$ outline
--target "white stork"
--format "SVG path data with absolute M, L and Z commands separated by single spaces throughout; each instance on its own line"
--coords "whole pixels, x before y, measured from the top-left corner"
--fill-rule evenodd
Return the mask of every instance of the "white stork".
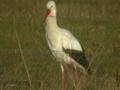
M 83 73 L 86 73 L 88 70 L 88 62 L 85 57 L 83 50 L 79 42 L 68 30 L 61 28 L 57 25 L 56 12 L 56 5 L 54 1 L 48 1 L 47 6 L 46 4 L 47 10 L 45 15 L 46 29 L 46 37 L 48 44 L 49 48 L 51 51 L 53 55 L 60 63 L 62 75 L 61 80 L 62 78 L 62 85 L 61 83 L 62 90 L 64 90 L 64 64 L 68 64 L 73 66 L 72 67 L 76 69 L 77 66 L 82 72 L 83 70 Z

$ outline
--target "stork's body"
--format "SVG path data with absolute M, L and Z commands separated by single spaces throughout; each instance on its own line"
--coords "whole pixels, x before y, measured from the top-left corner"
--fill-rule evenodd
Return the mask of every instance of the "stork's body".
M 62 80 L 64 80 L 63 76 L 64 72 L 64 68 L 63 64 L 65 63 L 67 64 L 71 64 L 74 68 L 78 67 L 79 68 L 85 73 L 86 73 L 86 69 L 88 68 L 88 63 L 83 52 L 83 50 L 79 42 L 78 41 L 68 30 L 61 28 L 57 25 L 56 14 L 56 6 L 54 1 L 49 1 L 47 4 L 47 9 L 48 9 L 45 20 L 46 22 L 46 37 L 48 44 L 49 48 L 51 51 L 53 55 L 56 59 L 57 60 L 60 62 L 62 73 Z M 63 85 L 62 86 L 63 88 Z
M 73 63 L 75 67 L 76 66 L 77 66 L 83 69 L 81 70 L 84 70 L 84 68 L 80 63 L 75 60 L 73 59 L 75 58 L 70 57 L 70 55 L 71 53 L 72 55 L 72 52 L 69 54 L 70 53 L 65 52 L 65 50 L 69 50 L 67 49 L 72 50 L 70 51 L 74 50 L 80 52 L 78 53 L 82 53 L 83 51 L 81 47 L 81 46 L 76 38 L 69 32 L 64 29 L 58 28 L 60 27 L 53 28 L 54 26 L 50 28 L 49 26 L 49 29 L 47 25 L 46 27 L 46 36 L 48 44 L 49 47 L 52 52 L 52 53 L 55 57 L 57 61 L 58 60 L 61 64 L 64 63 L 69 64 Z

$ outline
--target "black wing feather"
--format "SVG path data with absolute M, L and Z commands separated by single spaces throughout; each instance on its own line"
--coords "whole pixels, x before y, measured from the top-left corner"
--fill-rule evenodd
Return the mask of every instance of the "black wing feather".
M 68 55 L 75 60 L 75 61 L 81 65 L 86 69 L 88 69 L 89 64 L 85 56 L 84 52 L 76 50 L 71 49 L 67 49 L 63 48 L 63 50 L 66 54 L 70 54 Z

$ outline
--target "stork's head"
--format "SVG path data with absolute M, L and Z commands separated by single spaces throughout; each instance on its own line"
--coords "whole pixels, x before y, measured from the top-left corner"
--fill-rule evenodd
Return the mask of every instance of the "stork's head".
M 56 17 L 56 5 L 54 1 L 48 1 L 48 3 L 46 5 L 47 10 L 46 11 L 45 16 L 45 20 L 49 17 Z

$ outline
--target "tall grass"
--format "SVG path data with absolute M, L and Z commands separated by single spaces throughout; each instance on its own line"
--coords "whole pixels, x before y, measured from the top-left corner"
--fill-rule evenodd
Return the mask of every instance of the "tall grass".
M 19 52 L 18 43 L 15 36 L 14 32 L 13 23 L 13 17 L 17 12 L 15 25 L 19 38 L 21 42 L 22 48 L 24 54 L 31 78 L 32 84 L 32 90 L 60 90 L 60 78 L 59 80 L 60 72 L 60 68 L 58 62 L 55 61 L 48 49 L 47 44 L 45 38 L 45 30 L 44 28 L 45 24 L 43 21 L 43 15 L 46 7 L 45 7 L 47 0 L 0 0 L 0 84 L 1 90 L 9 89 L 10 90 L 16 90 L 20 89 L 25 90 L 29 90 L 29 86 L 28 77 L 26 76 L 25 69 L 21 61 L 21 57 Z M 55 0 L 57 5 L 57 17 L 59 26 L 69 29 L 78 39 L 84 47 L 87 58 L 93 71 L 93 75 L 86 77 L 81 77 L 81 90 L 120 90 L 120 59 L 119 61 L 120 55 L 120 12 L 119 7 L 120 9 L 120 4 L 119 0 L 90 0 Z M 65 86 L 66 90 L 73 90 L 73 86 L 67 74 L 65 76 L 66 81 L 65 82 Z M 17 6 L 16 4 L 17 1 Z

